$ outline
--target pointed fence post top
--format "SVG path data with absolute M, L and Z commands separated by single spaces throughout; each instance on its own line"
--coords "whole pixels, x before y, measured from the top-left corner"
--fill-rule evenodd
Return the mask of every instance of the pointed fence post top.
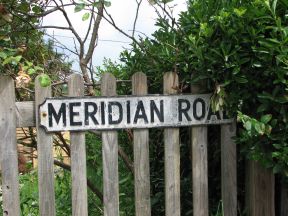
M 113 74 L 109 73 L 104 73 L 101 80 L 101 94 L 104 96 L 114 96 L 116 93 L 116 79 Z
M 132 94 L 135 95 L 146 95 L 148 91 L 147 84 L 147 76 L 142 72 L 136 72 L 132 77 Z
M 179 84 L 179 78 L 176 72 L 166 72 L 164 75 L 163 79 L 163 83 L 164 93 L 167 94 L 173 94 L 177 93 L 177 89 Z

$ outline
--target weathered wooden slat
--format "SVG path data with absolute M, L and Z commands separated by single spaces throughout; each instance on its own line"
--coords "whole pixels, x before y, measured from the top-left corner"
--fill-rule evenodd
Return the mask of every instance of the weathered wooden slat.
M 47 134 L 43 128 L 39 126 L 39 118 L 36 118 L 37 140 L 38 167 L 38 172 L 39 194 L 39 200 L 40 216 L 55 216 L 55 203 L 54 182 L 54 178 L 53 155 L 53 149 L 52 134 Z M 35 108 L 36 116 L 39 116 L 38 110 L 38 106 L 43 103 L 46 97 L 51 97 L 51 87 L 42 87 L 40 84 L 40 75 L 35 78 Z
M 26 101 L 24 102 L 16 102 L 16 122 L 17 127 L 34 127 L 36 126 L 35 113 L 35 105 L 34 101 Z
M 119 216 L 119 193 L 118 160 L 118 135 L 117 131 L 102 131 L 102 146 L 103 168 L 103 178 L 104 212 L 104 216 Z M 116 95 L 116 80 L 114 76 L 109 73 L 105 73 L 102 78 L 101 83 L 101 92 L 102 96 L 111 96 Z
M 71 154 L 71 162 L 72 184 L 72 216 L 88 216 L 87 193 L 87 187 L 86 164 L 86 157 L 85 136 L 85 132 L 70 132 Z M 69 77 L 68 82 L 68 88 L 69 96 L 73 96 L 77 97 L 80 96 L 84 96 L 84 82 L 82 76 L 79 74 L 74 74 Z
M 275 216 L 275 177 L 271 169 L 267 169 L 261 166 L 259 162 L 253 161 L 248 161 L 248 187 L 246 191 L 248 192 L 247 199 L 248 215 L 255 216 Z
M 192 140 L 191 138 L 192 144 L 192 182 L 193 198 L 193 216 L 208 216 L 209 212 L 208 210 L 209 206 L 208 201 L 208 163 L 207 156 L 208 158 L 207 151 L 207 126 L 196 126 L 191 128 L 191 132 Z M 196 94 L 203 93 L 203 88 L 199 85 L 191 85 L 191 92 Z
M 181 212 L 180 203 L 180 155 L 179 132 L 179 128 L 171 128 L 167 129 L 164 129 L 165 161 L 165 216 L 180 216 Z M 164 86 L 164 94 L 176 94 L 179 83 L 177 73 L 169 72 L 164 74 L 163 82 Z
M 135 200 L 135 204 L 136 216 L 151 216 L 150 191 L 150 179 L 149 156 L 149 129 L 135 129 L 133 132 L 133 138 L 134 146 L 133 144 L 134 158 L 134 176 Z M 147 76 L 143 73 L 139 72 L 132 75 L 132 91 L 133 95 L 147 95 Z
M 281 186 L 281 192 L 280 209 L 280 216 L 287 216 L 288 214 L 288 205 L 287 207 L 288 199 L 288 190 L 287 186 L 284 181 L 284 179 L 282 179 Z
M 3 211 L 3 215 L 7 215 L 20 216 L 19 186 L 18 175 L 18 159 L 17 155 L 16 132 L 16 124 L 15 101 L 15 95 L 14 82 L 12 78 L 7 76 L 1 76 L 0 79 L 0 135 L 1 139 L 0 143 L 0 147 L 2 174 Z
M 232 138 L 236 135 L 236 124 L 235 122 L 229 125 L 222 125 L 221 128 L 221 187 L 222 191 L 223 211 L 224 215 L 237 216 L 237 165 L 236 144 Z

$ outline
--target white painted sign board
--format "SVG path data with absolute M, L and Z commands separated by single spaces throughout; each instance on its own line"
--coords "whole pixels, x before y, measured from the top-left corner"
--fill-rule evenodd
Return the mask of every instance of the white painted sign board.
M 176 127 L 196 125 L 219 124 L 231 123 L 234 119 L 230 119 L 222 112 L 213 113 L 210 107 L 210 100 L 211 94 L 203 94 L 201 95 L 159 95 L 137 96 L 104 97 L 60 98 L 47 98 L 45 102 L 39 106 L 39 111 L 40 125 L 44 127 L 47 131 L 72 131 L 95 130 L 106 130 L 114 129 L 137 128 L 170 127 Z

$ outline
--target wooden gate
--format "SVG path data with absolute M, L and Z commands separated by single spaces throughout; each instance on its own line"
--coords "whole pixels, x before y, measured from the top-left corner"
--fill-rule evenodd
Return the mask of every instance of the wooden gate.
M 36 127 L 37 133 L 39 197 L 40 215 L 55 216 L 54 176 L 52 146 L 52 133 L 46 133 L 44 129 L 39 126 L 39 120 L 38 107 L 47 97 L 51 97 L 51 86 L 45 87 L 40 87 L 39 76 L 35 81 L 35 101 L 15 102 L 14 82 L 12 78 L 3 76 L 0 79 L 0 123 L 2 179 L 3 201 L 3 215 L 20 216 L 18 168 L 16 141 L 16 127 Z M 208 216 L 208 186 L 207 151 L 207 126 L 191 126 L 192 136 L 191 142 L 192 150 L 192 169 L 193 209 L 194 216 Z M 237 216 L 236 147 L 232 139 L 236 132 L 236 127 L 235 123 L 221 125 L 221 166 L 222 196 L 224 215 L 231 216 Z M 149 148 L 149 129 L 134 129 L 134 161 L 135 207 L 137 216 L 151 216 L 150 193 Z M 165 158 L 165 216 L 180 216 L 180 157 L 179 128 L 164 128 Z M 104 216 L 119 216 L 118 151 L 117 130 L 102 131 L 103 176 Z M 72 203 L 72 215 L 77 216 L 88 216 L 87 203 L 86 164 L 85 139 L 85 132 L 70 132 L 71 142 Z M 84 84 L 81 75 L 72 74 L 68 81 L 69 96 L 84 96 Z M 147 77 L 142 73 L 135 73 L 132 78 L 132 88 L 133 95 L 147 95 Z M 107 72 L 101 79 L 101 94 L 108 97 L 116 95 L 116 78 Z M 178 79 L 177 74 L 170 72 L 163 76 L 164 94 L 177 94 Z M 192 88 L 195 94 L 198 88 Z

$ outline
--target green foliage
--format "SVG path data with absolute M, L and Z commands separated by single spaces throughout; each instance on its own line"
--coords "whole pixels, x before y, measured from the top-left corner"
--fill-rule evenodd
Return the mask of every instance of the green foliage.
M 41 76 L 40 74 L 39 80 L 42 87 L 46 87 L 50 85 L 51 84 L 51 80 L 49 76 L 46 74 L 42 74 Z
M 141 39 L 140 44 L 132 44 L 132 50 L 125 50 L 121 55 L 122 64 L 117 66 L 127 79 L 136 71 L 142 71 L 147 74 L 151 82 L 150 93 L 159 93 L 162 80 L 163 73 L 172 70 L 178 72 L 180 79 L 180 91 L 187 92 L 189 83 L 206 83 L 206 87 L 210 92 L 214 92 L 212 99 L 212 110 L 227 109 L 231 116 L 238 115 L 238 118 L 243 125 L 244 130 L 240 130 L 237 138 L 240 148 L 250 157 L 261 161 L 268 167 L 277 167 L 274 171 L 279 171 L 285 174 L 288 170 L 288 163 L 283 159 L 288 158 L 286 153 L 288 126 L 287 122 L 288 116 L 288 22 L 287 15 L 288 3 L 284 0 L 223 1 L 201 0 L 189 0 L 188 5 L 188 11 L 182 13 L 178 22 L 171 20 L 167 17 L 159 18 L 156 24 L 159 28 L 153 35 L 152 39 L 145 38 Z
M 26 88 L 34 88 L 33 81 L 37 75 L 45 72 L 46 76 L 43 80 L 43 86 L 48 85 L 49 81 L 48 76 L 53 80 L 59 80 L 59 73 L 63 74 L 70 71 L 71 62 L 66 63 L 62 54 L 56 53 L 53 46 L 54 44 L 50 41 L 44 42 L 43 38 L 44 32 L 33 28 L 34 24 L 38 26 L 40 20 L 37 15 L 42 13 L 45 5 L 37 3 L 28 3 L 25 1 L 11 1 L 3 0 L 0 4 L 1 9 L 0 14 L 0 23 L 1 27 L 0 32 L 0 74 L 4 74 L 9 75 L 15 78 L 17 88 L 25 87 Z M 25 92 L 19 91 L 20 98 L 28 96 Z M 7 19 L 3 19 L 3 14 L 9 15 L 11 19 L 8 23 Z M 27 16 L 27 13 L 35 14 L 36 16 Z
M 37 170 L 33 170 L 30 172 L 19 176 L 20 190 L 20 203 L 21 215 L 25 216 L 29 215 L 30 216 L 36 216 L 40 215 L 39 208 L 39 203 Z M 55 196 L 56 210 L 56 214 L 62 216 L 72 215 L 71 189 L 71 179 L 70 172 L 61 170 L 60 168 L 55 171 Z M 0 204 L 2 207 L 2 190 L 0 196 L 1 197 Z M 3 209 L 1 206 L 0 210 L 0 214 L 3 214 Z
M 86 133 L 86 140 L 87 164 L 87 176 L 91 183 L 102 192 L 103 188 L 103 183 L 102 148 L 102 144 L 101 137 L 97 135 L 90 133 Z M 119 177 L 120 215 L 127 216 L 131 216 L 135 215 L 134 204 L 134 193 L 133 176 L 132 174 L 125 164 L 123 160 L 119 157 Z M 94 199 L 90 202 L 89 200 L 89 215 L 102 215 L 103 209 L 102 204 L 97 197 L 93 194 Z M 131 147 L 131 143 L 127 142 L 128 138 L 126 132 L 120 132 L 118 135 L 119 140 L 119 144 L 123 149 L 127 155 L 131 156 L 133 151 Z

